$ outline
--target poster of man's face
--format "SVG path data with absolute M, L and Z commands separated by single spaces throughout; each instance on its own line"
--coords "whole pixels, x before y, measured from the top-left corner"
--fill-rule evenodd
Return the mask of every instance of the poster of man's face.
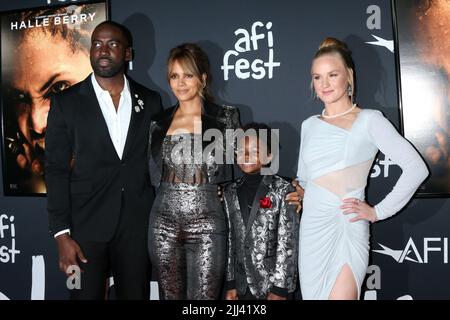
M 394 7 L 396 16 L 400 83 L 400 95 L 402 110 L 402 124 L 405 137 L 414 144 L 426 161 L 431 171 L 431 177 L 421 188 L 419 194 L 427 196 L 450 196 L 450 190 L 450 29 L 450 0 L 394 0 Z
M 107 3 L 104 1 L 86 4 L 74 4 L 63 6 L 32 9 L 4 13 L 0 13 L 1 25 L 1 101 L 3 125 L 3 174 L 5 195 L 42 195 L 46 193 L 44 177 L 45 136 L 51 95 L 60 92 L 85 79 L 92 71 L 89 59 L 90 37 L 94 27 L 107 18 Z

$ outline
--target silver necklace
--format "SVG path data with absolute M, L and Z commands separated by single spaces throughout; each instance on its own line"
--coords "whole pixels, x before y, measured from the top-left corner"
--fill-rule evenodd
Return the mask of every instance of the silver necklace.
M 339 117 L 345 115 L 349 113 L 355 109 L 357 105 L 355 104 L 353 104 L 353 106 L 347 110 L 341 113 L 340 113 L 333 115 L 330 116 L 326 115 L 325 114 L 326 109 L 325 108 L 322 112 L 322 117 L 326 119 L 331 119 Z

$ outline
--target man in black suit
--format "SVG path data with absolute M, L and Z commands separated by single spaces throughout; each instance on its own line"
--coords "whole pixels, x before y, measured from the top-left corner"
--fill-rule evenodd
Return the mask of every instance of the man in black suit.
M 78 84 L 52 97 L 46 136 L 46 178 L 50 233 L 55 237 L 58 248 L 60 269 L 68 275 L 79 267 L 81 271 L 81 287 L 70 290 L 71 299 L 103 299 L 105 295 L 106 281 L 111 272 L 114 277 L 117 299 L 149 299 L 149 262 L 147 245 L 148 218 L 153 200 L 153 195 L 146 160 L 149 128 L 151 117 L 162 110 L 160 95 L 140 85 L 125 75 L 126 67 L 132 56 L 132 39 L 128 29 L 114 22 L 106 21 L 97 26 L 92 35 L 91 41 L 90 58 L 94 73 Z

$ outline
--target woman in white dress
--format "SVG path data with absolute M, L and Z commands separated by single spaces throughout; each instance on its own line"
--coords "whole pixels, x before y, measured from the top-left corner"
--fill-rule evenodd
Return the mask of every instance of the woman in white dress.
M 325 107 L 321 115 L 312 116 L 302 123 L 298 173 L 298 179 L 305 192 L 303 203 L 303 213 L 300 227 L 299 260 L 300 285 L 304 299 L 359 299 L 361 286 L 366 273 L 369 257 L 369 224 L 392 216 L 405 206 L 420 185 L 428 175 L 428 169 L 416 150 L 399 134 L 393 126 L 378 110 L 361 109 L 353 103 L 354 67 L 350 51 L 344 43 L 336 39 L 328 38 L 323 42 L 315 56 L 312 65 L 312 86 L 318 98 L 324 103 Z M 391 192 L 379 203 L 373 207 L 366 203 L 364 192 L 371 167 L 379 150 L 402 168 L 402 174 Z

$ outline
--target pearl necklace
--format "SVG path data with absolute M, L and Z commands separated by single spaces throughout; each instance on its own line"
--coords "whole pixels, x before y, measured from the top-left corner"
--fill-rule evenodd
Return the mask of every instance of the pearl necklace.
M 326 108 L 322 112 L 322 117 L 326 119 L 331 119 L 339 117 L 347 114 L 354 110 L 357 105 L 355 104 L 353 104 L 353 106 L 347 110 L 342 113 L 337 114 L 329 116 L 325 115 Z

